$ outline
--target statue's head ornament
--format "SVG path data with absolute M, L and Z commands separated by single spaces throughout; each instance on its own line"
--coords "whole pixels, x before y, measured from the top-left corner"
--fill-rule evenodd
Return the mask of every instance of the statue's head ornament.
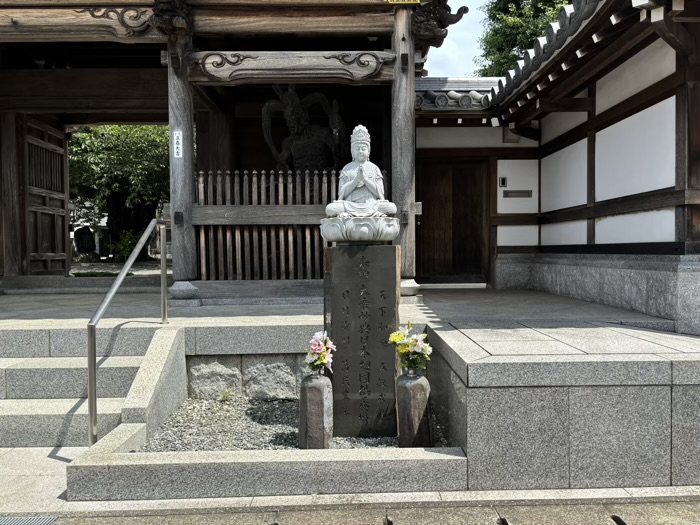
M 366 127 L 362 125 L 359 125 L 355 127 L 351 136 L 351 144 L 359 143 L 363 143 L 369 145 L 371 144 L 371 140 L 370 135 Z

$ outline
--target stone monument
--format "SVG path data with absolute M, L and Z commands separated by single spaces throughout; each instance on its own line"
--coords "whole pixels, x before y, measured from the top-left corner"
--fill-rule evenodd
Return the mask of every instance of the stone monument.
M 371 143 L 368 129 L 357 125 L 351 137 L 352 160 L 340 173 L 338 198 L 326 207 L 327 218 L 321 220 L 321 234 L 326 240 L 338 244 L 325 250 L 324 300 L 325 328 L 339 349 L 333 376 L 334 416 L 334 435 L 339 436 L 373 437 L 372 436 L 396 436 L 395 351 L 388 343 L 389 335 L 399 327 L 400 247 L 385 244 L 396 238 L 399 232 L 399 220 L 393 216 L 397 207 L 385 198 L 383 175 L 378 167 L 369 161 Z

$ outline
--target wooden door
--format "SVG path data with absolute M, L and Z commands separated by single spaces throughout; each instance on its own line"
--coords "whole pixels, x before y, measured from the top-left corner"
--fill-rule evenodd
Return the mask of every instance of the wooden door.
M 68 230 L 69 217 L 68 204 L 68 188 L 66 142 L 65 133 L 41 122 L 27 118 L 24 127 L 24 185 L 26 252 L 27 274 L 68 274 L 70 267 L 70 246 Z
M 417 178 L 417 201 L 422 202 L 422 215 L 417 220 L 417 280 L 421 283 L 431 283 L 486 282 L 488 275 L 487 241 L 488 237 L 487 216 L 487 162 L 424 161 L 418 163 Z

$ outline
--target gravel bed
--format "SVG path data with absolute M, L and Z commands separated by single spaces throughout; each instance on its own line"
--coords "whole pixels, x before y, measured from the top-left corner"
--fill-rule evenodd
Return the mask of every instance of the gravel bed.
M 142 452 L 188 451 L 212 451 L 266 449 L 298 449 L 298 422 L 299 412 L 297 400 L 279 400 L 269 401 L 251 400 L 241 397 L 233 397 L 225 402 L 219 401 L 189 399 L 161 426 L 153 437 L 142 448 Z M 333 442 L 334 448 L 398 447 L 397 438 L 334 438 Z

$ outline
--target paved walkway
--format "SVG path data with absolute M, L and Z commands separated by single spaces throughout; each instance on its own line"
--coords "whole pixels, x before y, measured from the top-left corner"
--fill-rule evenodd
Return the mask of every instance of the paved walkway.
M 639 489 L 462 492 L 458 493 L 391 494 L 125 502 L 66 502 L 65 466 L 85 449 L 81 448 L 0 449 L 0 514 L 97 515 L 101 516 L 158 513 L 159 519 L 144 518 L 128 523 L 227 523 L 220 512 L 236 510 L 245 513 L 236 517 L 234 523 L 311 523 L 324 514 L 306 512 L 319 507 L 345 513 L 342 519 L 328 515 L 323 523 L 381 523 L 389 511 L 397 525 L 412 523 L 494 523 L 497 517 L 506 517 L 508 525 L 562 523 L 613 524 L 612 515 L 622 516 L 627 525 L 700 524 L 700 511 L 696 503 L 667 503 L 676 500 L 700 500 L 700 487 L 674 487 Z M 534 291 L 498 291 L 486 290 L 433 290 L 424 292 L 424 304 L 402 304 L 400 318 L 418 323 L 451 323 L 493 356 L 587 354 L 655 354 L 672 360 L 674 354 L 700 354 L 700 338 L 671 333 L 673 322 L 629 311 Z M 0 295 L 0 329 L 83 327 L 102 299 L 102 295 Z M 171 324 L 182 326 L 225 323 L 274 324 L 322 324 L 322 305 L 241 305 L 170 309 Z M 160 315 L 158 294 L 118 294 L 107 314 L 104 325 L 128 322 L 158 323 Z M 217 512 L 192 521 L 174 516 L 164 522 L 163 513 L 177 515 L 196 512 Z M 519 505 L 544 504 L 548 507 L 520 509 Z M 107 518 L 84 523 L 122 523 Z M 417 506 L 440 509 L 423 512 L 410 509 Z M 557 510 L 554 504 L 581 505 Z M 63 517 L 58 523 L 79 523 Z M 657 502 L 642 507 L 638 502 Z M 373 511 L 363 515 L 361 509 Z

